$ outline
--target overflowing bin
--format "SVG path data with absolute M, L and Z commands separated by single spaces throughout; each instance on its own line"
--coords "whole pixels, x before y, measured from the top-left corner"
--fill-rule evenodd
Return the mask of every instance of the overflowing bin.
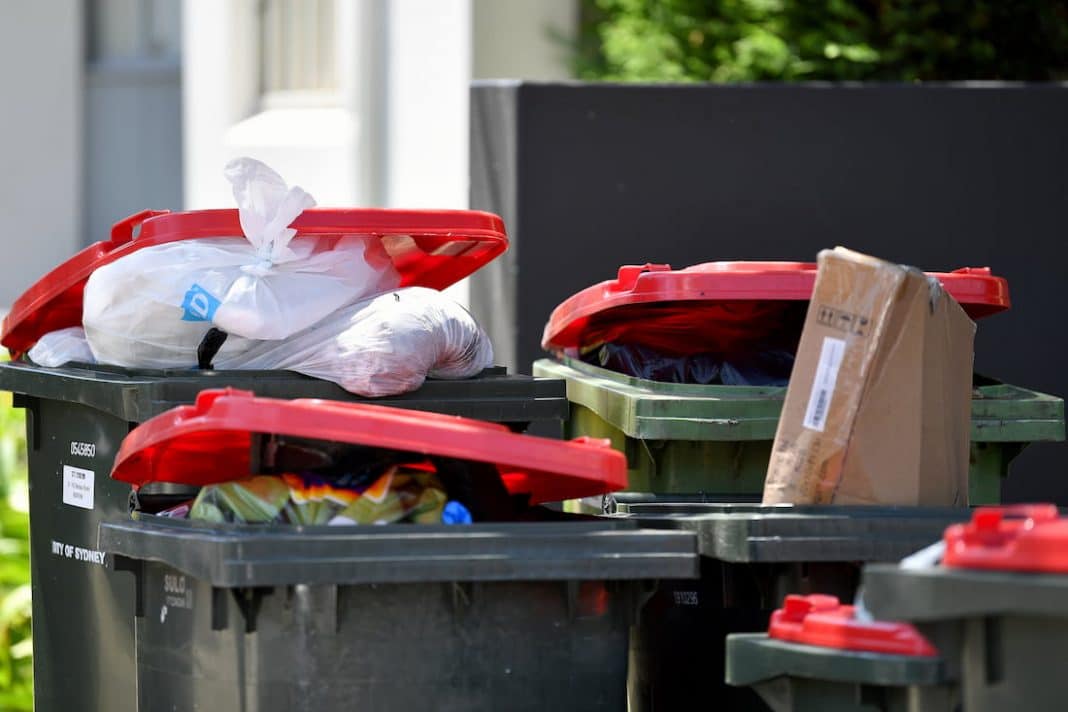
M 948 525 L 968 519 L 968 508 L 761 505 L 753 503 L 673 502 L 622 494 L 607 519 L 633 521 L 643 527 L 693 532 L 697 536 L 701 573 L 699 581 L 664 581 L 645 607 L 632 637 L 628 687 L 630 710 L 686 710 L 696 690 L 717 700 L 724 710 L 764 710 L 764 705 L 751 690 L 723 685 L 724 643 L 727 634 L 766 631 L 771 611 L 790 593 L 825 593 L 850 601 L 855 594 L 864 562 L 893 562 L 936 541 Z
M 201 523 L 154 514 L 149 494 L 132 520 L 103 522 L 98 547 L 109 552 L 115 566 L 135 572 L 136 685 L 139 711 L 187 709 L 322 710 L 326 709 L 617 710 L 625 707 L 628 630 L 654 579 L 696 575 L 694 536 L 681 532 L 641 531 L 627 521 L 572 521 L 565 515 L 519 508 L 525 522 L 457 525 L 304 526 Z M 169 411 L 131 431 L 117 456 L 112 477 L 142 490 L 155 481 L 204 486 L 254 472 L 273 472 L 282 467 L 284 447 L 304 453 L 318 444 L 381 448 L 431 458 L 443 477 L 442 460 L 473 466 L 470 487 L 491 489 L 498 474 L 510 494 L 533 504 L 617 488 L 626 480 L 624 459 L 602 442 L 567 443 L 512 433 L 504 427 L 457 418 L 366 405 L 258 398 L 247 392 L 203 392 L 194 404 Z
M 135 425 L 178 405 L 193 402 L 200 390 L 230 386 L 277 398 L 315 398 L 340 401 L 365 400 L 333 384 L 288 372 L 189 370 L 155 371 L 73 363 L 59 368 L 43 368 L 21 359 L 0 365 L 0 388 L 14 392 L 15 403 L 27 412 L 35 666 L 35 702 L 37 710 L 106 710 L 110 712 L 136 709 L 136 696 L 132 693 L 135 586 L 130 574 L 113 570 L 108 552 L 97 546 L 98 524 L 128 514 L 130 486 L 107 478 L 120 443 Z M 500 219 L 483 213 L 308 210 L 292 224 L 298 237 L 356 234 L 379 238 L 405 283 L 442 287 L 467 275 L 507 247 Z M 116 224 L 110 240 L 92 245 L 41 279 L 16 301 L 5 320 L 0 341 L 17 359 L 47 332 L 80 324 L 82 288 L 95 269 L 146 246 L 210 236 L 242 234 L 236 209 L 169 214 L 147 211 Z M 417 391 L 375 402 L 505 423 L 516 431 L 535 421 L 563 421 L 567 406 L 562 382 L 506 374 L 493 368 L 477 378 L 458 381 L 429 381 Z M 182 486 L 160 485 L 157 494 L 186 492 Z
M 1068 522 L 1053 505 L 1023 506 L 978 509 L 970 522 L 949 528 L 944 535 L 941 565 L 879 565 L 864 569 L 864 603 L 875 616 L 911 622 L 938 648 L 947 663 L 947 674 L 960 684 L 963 709 L 973 712 L 1013 709 L 1062 710 L 1068 697 L 1068 678 L 1064 673 L 1064 648 L 1068 633 Z
M 631 491 L 669 493 L 755 494 L 761 493 L 795 349 L 815 276 L 815 265 L 796 263 L 748 262 L 706 264 L 675 271 L 664 265 L 621 266 L 617 279 L 591 286 L 558 305 L 546 327 L 542 345 L 557 357 L 534 362 L 533 374 L 566 380 L 571 409 L 564 435 L 609 438 L 629 459 Z M 976 376 L 973 391 L 970 502 L 996 503 L 1011 462 L 1030 442 L 1065 440 L 1063 399 Z M 1008 309 L 1007 284 L 985 270 L 967 269 L 937 276 L 974 319 Z
M 956 689 L 946 681 L 944 665 L 935 648 L 909 624 L 857 619 L 853 605 L 842 605 L 836 597 L 817 594 L 787 596 L 781 609 L 773 612 L 767 633 L 738 634 L 727 637 L 726 681 L 732 685 L 753 687 L 774 712 L 948 712 L 957 708 Z

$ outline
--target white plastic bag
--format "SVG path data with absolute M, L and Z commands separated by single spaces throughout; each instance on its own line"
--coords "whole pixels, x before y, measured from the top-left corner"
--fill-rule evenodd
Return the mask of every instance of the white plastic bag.
M 70 327 L 47 333 L 42 336 L 30 350 L 27 355 L 32 362 L 44 367 L 58 367 L 70 362 L 89 363 L 96 363 L 94 357 L 86 339 L 85 333 L 82 327 Z
M 189 240 L 145 248 L 94 271 L 84 290 L 83 323 L 91 349 L 99 361 L 123 366 L 161 368 L 196 366 L 198 345 L 213 325 L 230 335 L 217 356 L 233 356 L 251 348 L 255 341 L 284 339 L 311 326 L 346 304 L 396 286 L 400 280 L 379 239 L 357 236 L 293 239 L 296 230 L 286 227 L 315 200 L 298 187 L 288 188 L 280 176 L 260 162 L 239 158 L 226 166 L 226 177 L 231 181 L 245 239 L 230 237 Z
M 344 308 L 313 327 L 282 342 L 263 342 L 240 354 L 216 357 L 215 366 L 221 369 L 286 369 L 334 382 L 351 392 L 369 397 L 394 395 L 418 389 L 426 378 L 459 379 L 472 377 L 493 364 L 493 351 L 488 337 L 464 308 L 439 291 L 419 287 L 411 287 L 391 291 Z

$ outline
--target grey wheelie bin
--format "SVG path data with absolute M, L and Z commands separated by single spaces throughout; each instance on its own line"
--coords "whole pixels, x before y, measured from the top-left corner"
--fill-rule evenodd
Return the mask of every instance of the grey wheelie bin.
M 136 609 L 128 613 L 136 633 L 131 652 L 136 662 L 138 710 L 211 709 L 275 711 L 355 709 L 412 710 L 619 710 L 625 708 L 628 630 L 657 579 L 696 575 L 696 546 L 692 533 L 640 530 L 634 522 L 579 518 L 526 505 L 624 485 L 625 461 L 605 444 L 533 438 L 487 423 L 380 407 L 305 400 L 281 401 L 228 391 L 203 393 L 196 404 L 165 413 L 130 432 L 118 455 L 112 478 L 137 487 L 139 512 L 100 525 L 99 545 L 115 567 L 134 572 Z M 324 444 L 350 446 L 359 458 L 369 446 L 425 457 L 442 479 L 459 464 L 471 468 L 464 502 L 476 520 L 468 525 L 386 523 L 378 526 L 309 526 L 195 521 L 154 514 L 152 495 L 140 493 L 158 480 L 207 486 L 240 474 L 281 470 L 286 447 L 301 455 Z M 509 497 L 523 499 L 513 523 L 478 521 L 488 506 L 479 499 L 503 482 Z M 355 502 L 373 497 L 369 488 Z
M 316 398 L 339 401 L 366 401 L 331 383 L 284 371 L 146 370 L 73 363 L 49 369 L 28 362 L 24 355 L 43 334 L 81 324 L 83 287 L 94 270 L 138 249 L 184 239 L 229 236 L 242 240 L 236 209 L 167 214 L 147 211 L 116 224 L 110 240 L 91 245 L 38 281 L 17 300 L 4 320 L 0 341 L 16 360 L 0 365 L 0 388 L 14 393 L 14 404 L 26 410 L 29 464 L 35 703 L 39 712 L 74 710 L 135 711 L 132 611 L 136 592 L 131 576 L 113 571 L 110 554 L 96 545 L 99 523 L 127 515 L 131 487 L 107 477 L 121 441 L 134 426 L 175 406 L 192 402 L 204 388 L 237 387 L 275 398 Z M 366 234 L 381 241 L 407 284 L 442 288 L 479 267 L 505 249 L 507 243 L 499 217 L 462 211 L 309 211 L 294 221 L 297 237 Z M 516 431 L 541 421 L 561 423 L 568 410 L 562 382 L 505 374 L 503 369 L 490 369 L 477 378 L 460 381 L 429 381 L 415 392 L 375 401 L 391 406 L 439 412 L 504 423 Z M 156 494 L 181 493 L 184 488 L 161 484 Z
M 936 650 L 911 625 L 856 619 L 853 606 L 843 605 L 833 596 L 815 594 L 807 596 L 788 595 L 782 608 L 773 613 L 767 633 L 735 634 L 727 637 L 726 681 L 732 685 L 751 686 L 774 712 L 952 712 L 956 707 L 956 689 L 946 681 L 944 665 Z
M 864 569 L 864 601 L 875 616 L 912 622 L 942 653 L 950 676 L 960 684 L 963 709 L 972 712 L 1014 709 L 1037 710 L 1064 710 L 1068 694 L 1068 678 L 1065 674 L 1065 647 L 1068 643 L 1068 519 L 1060 518 L 1054 505 L 979 509 L 970 523 L 947 529 L 941 565 L 879 565 Z
M 771 611 L 790 593 L 825 593 L 851 601 L 857 587 L 864 562 L 893 562 L 937 540 L 948 525 L 968 519 L 968 508 L 758 505 L 747 503 L 670 502 L 652 494 L 645 498 L 627 493 L 607 496 L 610 518 L 637 522 L 643 527 L 692 532 L 697 535 L 702 577 L 696 581 L 664 581 L 644 609 L 632 639 L 629 699 L 632 710 L 685 710 L 696 689 L 725 710 L 765 710 L 765 706 L 750 689 L 723 685 L 724 643 L 727 634 L 766 631 Z

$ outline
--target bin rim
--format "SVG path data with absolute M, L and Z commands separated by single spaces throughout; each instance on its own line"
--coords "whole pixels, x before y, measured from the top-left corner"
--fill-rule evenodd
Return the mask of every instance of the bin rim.
M 463 279 L 507 250 L 508 240 L 502 218 L 488 212 L 465 210 L 429 210 L 308 208 L 288 226 L 297 231 L 296 237 L 364 236 L 380 238 L 400 275 L 402 286 L 422 286 L 441 290 Z M 84 284 L 95 270 L 143 248 L 191 239 L 220 238 L 244 239 L 237 208 L 176 212 L 146 209 L 114 224 L 109 239 L 88 246 L 44 275 L 16 299 L 0 327 L 0 342 L 15 359 L 25 353 L 47 332 L 81 325 Z
M 902 687 L 944 685 L 948 680 L 945 662 L 941 657 L 920 657 L 816 647 L 774 639 L 764 633 L 733 633 L 726 637 L 727 659 L 726 680 L 733 686 L 749 686 L 785 677 L 851 685 L 872 685 L 880 687 Z
M 602 494 L 627 487 L 626 456 L 611 448 L 608 440 L 581 438 L 568 442 L 514 433 L 505 426 L 456 416 L 375 405 L 315 399 L 288 400 L 257 397 L 251 392 L 228 388 L 201 391 L 194 404 L 180 406 L 152 418 L 131 431 L 120 447 L 110 476 L 139 488 L 152 481 L 202 486 L 237 479 L 251 475 L 253 434 L 277 435 L 356 444 L 495 464 L 512 494 L 528 494 L 533 504 Z
M 113 567 L 120 558 L 164 564 L 216 586 L 226 588 L 304 584 L 354 584 L 532 580 L 555 581 L 695 579 L 700 575 L 693 534 L 681 532 L 648 531 L 627 523 L 598 520 L 507 523 L 478 523 L 462 526 L 435 524 L 416 525 L 394 524 L 361 527 L 219 524 L 141 515 L 136 519 L 100 522 L 97 543 Z
M 603 281 L 583 289 L 561 302 L 553 311 L 543 331 L 542 348 L 552 353 L 585 346 L 582 340 L 583 332 L 591 320 L 604 317 L 613 310 L 629 306 L 678 302 L 746 302 L 809 301 L 813 290 L 817 271 L 816 263 L 802 262 L 750 260 L 707 262 L 676 270 L 667 264 L 622 265 L 615 279 Z M 974 320 L 1006 310 L 1011 307 L 1007 279 L 993 275 L 989 267 L 963 267 L 950 272 L 931 272 Z

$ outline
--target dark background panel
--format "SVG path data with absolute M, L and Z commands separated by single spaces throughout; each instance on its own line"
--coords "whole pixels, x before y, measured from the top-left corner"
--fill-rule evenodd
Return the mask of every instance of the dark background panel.
M 1068 271 L 1065 208 L 1068 203 L 1068 89 L 1054 85 L 833 86 L 787 85 L 721 86 L 640 86 L 477 83 L 472 92 L 472 207 L 500 212 L 506 221 L 514 249 L 473 281 L 473 299 L 507 365 L 523 373 L 540 354 L 540 332 L 557 303 L 591 283 L 613 277 L 620 263 L 666 262 L 678 267 L 711 260 L 740 259 L 813 260 L 819 249 L 840 245 L 932 270 L 987 265 L 1010 280 L 1013 310 L 980 322 L 976 345 L 976 370 L 1009 382 L 1060 395 L 1068 393 L 1068 334 L 1062 327 Z M 1009 499 L 1068 499 L 1068 447 L 1036 444 L 1020 457 L 1004 494 Z M 514 332 L 499 325 L 514 318 Z M 502 289 L 514 275 L 514 292 Z

